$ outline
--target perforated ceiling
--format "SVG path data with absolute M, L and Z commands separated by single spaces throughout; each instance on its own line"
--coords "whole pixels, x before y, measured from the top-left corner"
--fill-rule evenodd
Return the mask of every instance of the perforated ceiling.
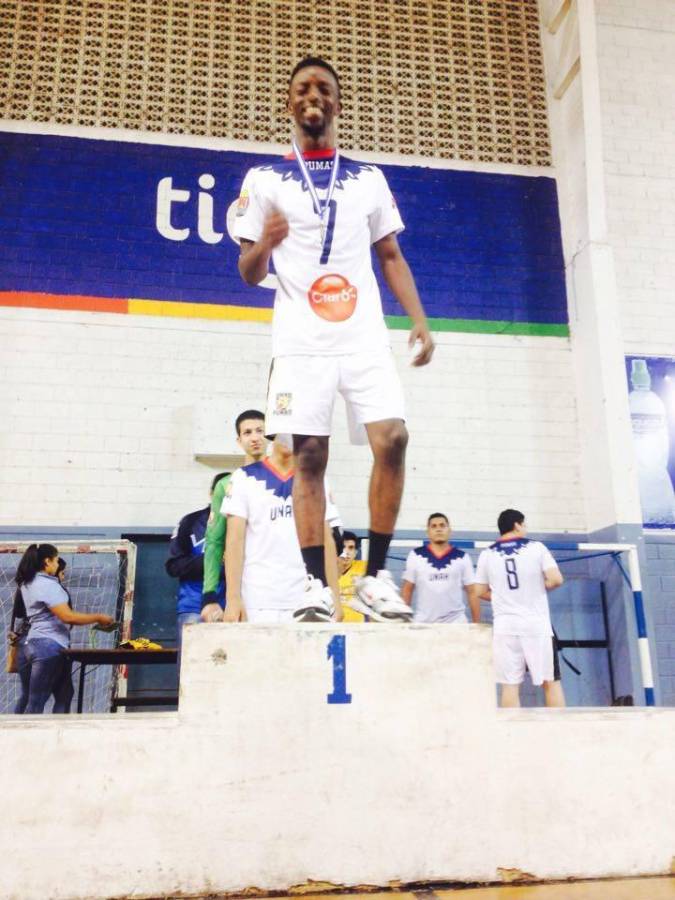
M 545 89 L 536 0 L 242 0 L 0 0 L 0 113 L 4 118 L 284 142 L 289 134 L 285 105 L 288 73 L 298 59 L 311 52 L 329 59 L 341 75 L 344 106 L 339 135 L 344 148 L 484 161 L 550 165 Z

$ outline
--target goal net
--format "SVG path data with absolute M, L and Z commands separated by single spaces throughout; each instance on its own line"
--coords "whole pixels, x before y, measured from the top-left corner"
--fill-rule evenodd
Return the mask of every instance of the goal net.
M 114 647 L 129 635 L 132 611 L 136 553 L 136 546 L 127 540 L 78 542 L 57 540 L 59 554 L 66 562 L 64 586 L 69 592 L 73 607 L 78 612 L 107 614 L 122 623 L 121 632 L 105 633 L 92 630 L 90 626 L 74 626 L 71 631 L 71 644 L 72 648 L 95 646 L 102 649 Z M 0 542 L 0 624 L 2 631 L 0 667 L 0 714 L 12 713 L 20 694 L 20 680 L 18 674 L 6 674 L 7 633 L 10 626 L 16 585 L 14 579 L 17 567 L 22 555 L 30 543 L 52 543 L 54 539 L 47 538 L 28 542 Z M 113 698 L 124 693 L 125 682 L 121 681 L 115 667 L 106 666 L 88 666 L 86 671 L 83 712 L 110 712 Z M 79 662 L 73 665 L 73 685 L 77 691 Z M 52 705 L 51 698 L 44 710 L 50 712 Z
M 561 674 L 569 705 L 597 706 L 620 704 L 629 699 L 641 704 L 643 697 L 634 695 L 631 655 L 637 649 L 640 660 L 645 702 L 652 702 L 653 685 L 639 583 L 636 583 L 636 549 L 629 545 L 546 542 L 565 578 L 563 586 L 549 595 L 551 618 L 562 649 Z M 412 548 L 421 544 L 421 540 L 393 539 L 386 565 L 400 584 L 408 554 Z M 475 566 L 481 551 L 491 542 L 458 540 L 454 544 L 469 554 Z M 527 680 L 521 696 L 523 705 L 536 705 L 542 700 Z M 488 601 L 481 604 L 481 623 L 492 623 L 492 608 Z M 365 540 L 362 546 L 362 556 L 368 556 Z

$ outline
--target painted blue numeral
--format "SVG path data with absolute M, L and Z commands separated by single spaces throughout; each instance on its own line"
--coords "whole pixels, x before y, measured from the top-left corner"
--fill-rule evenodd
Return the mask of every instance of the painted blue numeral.
M 335 635 L 331 639 L 327 647 L 327 658 L 333 660 L 333 691 L 327 695 L 327 700 L 328 704 L 349 704 L 352 700 L 352 695 L 346 692 L 346 639 L 344 635 Z
M 320 264 L 325 265 L 328 261 L 332 247 L 333 238 L 335 226 L 337 207 L 337 200 L 331 199 L 329 203 L 329 215 L 326 233 L 320 259 Z

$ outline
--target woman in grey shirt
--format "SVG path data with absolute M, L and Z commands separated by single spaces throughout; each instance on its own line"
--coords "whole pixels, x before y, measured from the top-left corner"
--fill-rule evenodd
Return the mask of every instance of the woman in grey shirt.
M 30 626 L 26 646 L 26 655 L 30 665 L 29 697 L 24 713 L 43 713 L 47 700 L 52 692 L 55 698 L 53 712 L 58 713 L 69 713 L 73 693 L 70 662 L 61 651 L 70 646 L 70 629 L 72 625 L 98 624 L 104 626 L 112 625 L 114 620 L 109 615 L 99 614 L 78 613 L 71 608 L 68 595 L 56 576 L 59 566 L 58 549 L 50 544 L 33 544 L 28 547 L 19 564 L 15 578 L 21 592 Z

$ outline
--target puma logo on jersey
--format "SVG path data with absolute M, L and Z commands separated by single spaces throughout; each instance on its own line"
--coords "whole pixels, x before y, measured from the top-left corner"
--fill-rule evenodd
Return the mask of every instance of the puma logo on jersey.
M 328 274 L 320 277 L 313 283 L 308 293 L 311 308 L 317 315 L 326 320 L 336 322 L 344 321 L 350 318 L 355 309 L 358 297 L 358 292 L 356 287 L 350 284 L 346 278 L 338 274 Z

